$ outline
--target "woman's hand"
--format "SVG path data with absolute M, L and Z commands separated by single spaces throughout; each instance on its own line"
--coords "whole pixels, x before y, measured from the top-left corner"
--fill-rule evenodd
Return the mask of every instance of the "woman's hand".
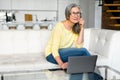
M 66 69 L 68 64 L 68 62 L 66 62 L 62 64 L 61 67 L 62 69 Z
M 84 22 L 85 22 L 83 18 L 80 18 L 79 23 L 81 28 L 84 28 Z
M 67 67 L 67 63 L 68 62 L 64 63 L 63 62 L 60 57 L 61 56 L 56 56 L 55 59 L 60 67 L 63 69 L 66 69 Z
M 81 17 L 79 21 L 80 27 L 80 29 L 79 36 L 77 40 L 77 44 L 79 44 L 79 45 L 83 43 L 84 41 L 84 19 L 82 18 Z

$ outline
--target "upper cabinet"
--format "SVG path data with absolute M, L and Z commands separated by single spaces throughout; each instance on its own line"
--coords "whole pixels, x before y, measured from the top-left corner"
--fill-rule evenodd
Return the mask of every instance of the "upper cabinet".
M 19 10 L 57 10 L 57 0 L 10 0 L 12 1 L 11 5 L 12 3 L 12 9 Z M 3 0 L 3 1 L 4 1 L 5 0 Z
M 11 0 L 0 0 L 0 9 L 4 9 L 2 10 L 7 9 L 11 9 Z
M 57 10 L 57 0 L 37 0 L 33 1 L 34 3 L 33 7 L 35 8 L 33 9 L 40 10 Z
M 23 10 L 32 10 L 33 8 L 33 0 L 12 0 L 12 9 Z

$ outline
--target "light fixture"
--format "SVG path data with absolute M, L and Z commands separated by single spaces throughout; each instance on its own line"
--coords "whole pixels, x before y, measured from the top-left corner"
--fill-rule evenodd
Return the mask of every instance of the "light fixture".
M 99 5 L 97 6 L 103 6 L 103 4 L 104 0 L 99 0 Z

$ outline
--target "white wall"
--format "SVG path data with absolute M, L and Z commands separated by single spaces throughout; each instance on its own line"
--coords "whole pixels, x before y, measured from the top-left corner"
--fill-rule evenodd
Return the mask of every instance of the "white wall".
M 82 10 L 82 15 L 85 21 L 85 28 L 86 28 L 90 27 L 88 26 L 89 24 L 89 20 L 88 22 L 89 18 L 89 0 L 80 0 L 80 6 Z
M 101 28 L 101 21 L 102 7 L 100 6 L 98 6 L 98 0 L 80 0 L 80 5 L 83 11 L 83 16 L 85 20 L 86 24 L 85 22 L 85 28 Z
M 89 0 L 89 2 L 88 6 L 89 4 L 88 9 L 89 9 L 88 12 L 89 10 L 88 17 L 88 28 L 94 28 L 95 24 L 94 26 L 95 20 L 95 0 Z
M 103 7 L 99 6 L 98 7 L 99 1 L 95 1 L 95 28 L 96 28 L 100 29 L 101 27 L 102 14 L 102 8 Z

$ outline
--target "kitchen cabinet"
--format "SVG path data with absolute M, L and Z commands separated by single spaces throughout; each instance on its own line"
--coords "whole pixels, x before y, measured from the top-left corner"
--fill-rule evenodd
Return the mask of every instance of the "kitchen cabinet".
M 0 9 L 3 10 L 9 9 L 9 11 L 12 7 L 11 6 L 11 0 L 0 0 Z
M 12 9 L 15 10 L 57 10 L 57 0 L 12 0 Z
M 35 0 L 12 0 L 12 9 L 15 10 L 13 9 L 20 10 L 33 10 L 33 1 Z
M 54 10 L 52 11 L 57 10 L 57 5 L 58 7 L 57 2 L 57 0 L 0 0 L 0 9 L 3 10 L 12 10 L 10 9 L 15 10 L 27 10 L 25 11 L 30 10 Z

